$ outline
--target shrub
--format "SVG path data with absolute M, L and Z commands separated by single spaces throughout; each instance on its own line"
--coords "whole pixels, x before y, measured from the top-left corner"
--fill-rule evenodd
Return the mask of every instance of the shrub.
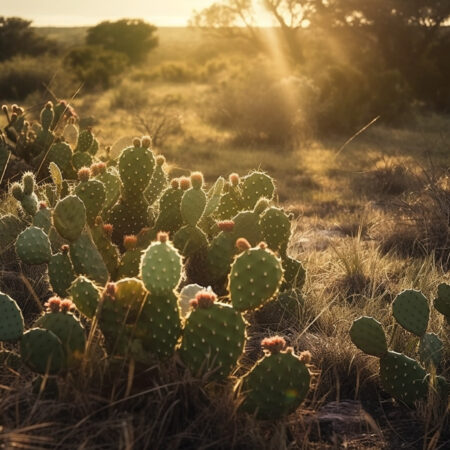
M 65 62 L 73 71 L 76 77 L 81 81 L 85 83 L 85 87 L 89 88 L 98 87 L 106 88 L 110 86 L 113 77 L 124 71 L 127 65 L 127 58 L 120 53 L 113 51 L 105 50 L 100 47 L 90 46 L 84 46 L 73 49 L 69 52 L 65 58 Z
M 178 83 L 184 83 L 194 81 L 198 78 L 198 74 L 195 68 L 183 62 L 168 62 L 161 65 L 159 69 L 159 74 L 162 80 L 169 82 Z
M 124 82 L 114 89 L 113 96 L 111 102 L 111 108 L 118 108 L 128 110 L 134 110 L 137 108 L 141 108 L 147 104 L 148 99 L 144 92 L 144 88 L 142 83 L 134 82 Z
M 24 57 L 18 56 L 0 64 L 0 98 L 7 99 L 22 100 L 35 91 L 43 91 L 58 69 L 57 61 L 50 58 L 42 58 Z

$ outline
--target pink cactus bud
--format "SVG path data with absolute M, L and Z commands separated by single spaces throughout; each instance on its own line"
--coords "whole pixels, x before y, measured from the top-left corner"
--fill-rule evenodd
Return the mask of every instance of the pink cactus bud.
M 202 308 L 206 309 L 212 306 L 217 299 L 217 297 L 213 292 L 205 291 L 201 291 L 196 294 L 194 301 L 190 300 L 192 301 L 190 303 L 193 308 Z
M 141 145 L 141 141 L 140 139 L 136 137 L 136 138 L 133 139 L 133 146 L 136 147 L 140 147 Z
M 202 173 L 197 171 L 198 172 L 193 172 L 190 177 L 191 183 L 194 189 L 201 189 L 202 185 L 203 187 L 204 180 L 203 175 Z
M 165 157 L 162 155 L 158 155 L 156 158 L 156 164 L 159 166 L 163 166 L 163 165 L 165 162 Z
M 75 309 L 75 306 L 72 301 L 68 299 L 63 299 L 60 305 L 60 310 L 62 313 L 66 313 L 71 311 Z
M 91 175 L 91 172 L 89 168 L 87 167 L 83 167 L 78 171 L 77 176 L 78 174 L 78 178 L 81 182 L 85 182 L 88 181 Z
M 232 186 L 238 186 L 240 182 L 240 178 L 238 174 L 237 173 L 233 173 L 229 175 L 229 181 Z
M 165 232 L 158 232 L 157 237 L 157 241 L 161 242 L 159 243 L 164 243 L 168 241 L 169 239 L 169 234 Z
M 62 302 L 60 297 L 56 296 L 52 296 L 44 305 L 48 311 L 46 312 L 56 313 L 60 311 L 61 303 Z
M 69 245 L 65 244 L 61 246 L 61 251 L 63 254 L 67 254 L 69 251 Z
M 142 139 L 142 146 L 145 148 L 147 148 L 151 147 L 152 143 L 152 140 L 150 136 L 144 136 Z
M 263 249 L 267 249 L 268 246 L 267 245 L 265 242 L 260 242 L 258 245 L 259 248 L 265 250 Z
M 221 221 L 217 222 L 217 225 L 220 231 L 229 232 L 233 231 L 235 223 L 231 220 L 223 220 L 225 221 Z
M 134 235 L 125 235 L 123 240 L 124 246 L 126 250 L 131 250 L 136 248 L 137 246 L 137 237 Z
M 251 248 L 251 246 L 247 239 L 243 238 L 238 238 L 235 245 L 240 252 L 242 252 Z
M 191 181 L 189 178 L 182 176 L 179 180 L 180 188 L 184 191 L 188 190 L 191 186 Z
M 117 288 L 115 283 L 113 282 L 108 282 L 106 285 L 102 295 L 102 301 L 114 301 L 115 299 L 116 292 Z
M 175 178 L 170 181 L 170 186 L 171 184 L 172 189 L 178 189 L 180 184 L 179 181 L 179 179 Z
M 111 224 L 104 224 L 102 227 L 104 233 L 110 238 L 112 237 L 113 229 L 113 225 Z
M 285 349 L 286 345 L 286 343 L 285 339 L 279 336 L 273 336 L 275 337 L 266 338 L 262 340 L 261 345 L 263 349 L 268 351 L 273 354 L 278 353 Z
M 106 169 L 106 165 L 104 162 L 100 162 L 98 163 L 92 164 L 90 168 L 92 176 L 96 176 L 100 174 L 105 173 Z
M 45 201 L 41 201 L 39 204 L 39 209 L 46 209 L 47 207 L 47 205 Z

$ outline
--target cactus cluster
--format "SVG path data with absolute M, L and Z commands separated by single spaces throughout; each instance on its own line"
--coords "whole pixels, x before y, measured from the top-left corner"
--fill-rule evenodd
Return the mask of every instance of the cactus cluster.
M 273 179 L 262 171 L 255 171 L 242 178 L 233 173 L 227 180 L 220 176 L 208 190 L 201 172 L 169 180 L 165 158 L 154 153 L 150 137 L 137 138 L 114 159 L 98 156 L 99 145 L 90 129 L 78 130 L 73 112 L 65 118 L 66 105 L 47 103 L 43 109 L 34 135 L 23 129 L 28 127 L 21 109 L 5 130 L 9 138 L 16 135 L 14 149 L 7 149 L 16 157 L 20 154 L 37 171 L 25 173 L 21 181 L 11 185 L 10 194 L 16 201 L 20 215 L 0 217 L 0 236 L 7 246 L 13 245 L 17 256 L 24 265 L 47 265 L 49 283 L 55 295 L 46 302 L 46 312 L 35 321 L 31 329 L 24 331 L 23 319 L 16 303 L 4 294 L 0 296 L 0 340 L 19 342 L 21 361 L 38 374 L 61 374 L 77 366 L 83 356 L 87 340 L 79 317 L 94 321 L 104 338 L 104 350 L 112 359 L 133 359 L 141 364 L 157 359 L 177 358 L 193 376 L 223 382 L 243 372 L 240 363 L 247 340 L 249 314 L 277 304 L 282 296 L 303 286 L 304 270 L 300 262 L 290 258 L 287 253 L 290 236 L 290 217 L 273 202 L 275 187 Z M 245 409 L 263 417 L 271 407 L 274 417 L 292 412 L 305 397 L 309 386 L 309 373 L 303 362 L 289 350 L 268 356 L 237 383 L 244 385 Z M 267 367 L 279 365 L 278 388 L 283 389 L 285 399 L 275 392 L 265 397 L 260 394 L 275 381 Z M 41 171 L 50 176 L 47 184 L 39 183 Z M 0 148 L 10 146 L 2 136 Z
M 443 343 L 435 333 L 427 333 L 430 312 L 429 303 L 425 296 L 419 291 L 413 290 L 406 290 L 397 295 L 392 305 L 393 316 L 398 324 L 418 338 L 417 352 L 420 362 L 403 354 L 388 349 L 385 333 L 380 322 L 371 317 L 361 317 L 353 322 L 350 331 L 351 340 L 359 349 L 368 354 L 380 358 L 380 381 L 383 389 L 398 400 L 410 406 L 414 406 L 417 401 L 426 399 L 430 381 L 440 366 L 442 357 Z M 441 376 L 435 376 L 440 396 L 446 401 L 448 393 L 447 381 Z M 442 292 L 442 286 L 438 291 Z

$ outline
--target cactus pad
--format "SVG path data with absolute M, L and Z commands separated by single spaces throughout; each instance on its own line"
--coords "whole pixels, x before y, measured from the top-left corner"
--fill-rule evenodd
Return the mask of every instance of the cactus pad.
M 56 229 L 61 236 L 69 241 L 75 241 L 81 234 L 86 222 L 86 209 L 81 199 L 76 196 L 72 195 L 66 197 L 58 202 L 53 213 L 53 223 Z
M 50 262 L 51 255 L 51 246 L 48 237 L 43 230 L 35 226 L 31 226 L 22 232 L 18 237 L 16 243 L 16 252 L 18 256 L 25 264 L 36 265 Z
M 361 350 L 370 355 L 380 357 L 384 355 L 388 350 L 385 333 L 384 332 L 381 323 L 370 317 L 361 317 L 354 321 L 350 330 L 350 336 L 353 343 Z
M 0 292 L 0 341 L 16 341 L 22 337 L 24 329 L 24 322 L 22 313 L 15 300 L 14 300 L 6 294 Z
M 441 283 L 438 287 L 438 296 L 434 301 L 434 305 L 437 310 L 446 317 L 450 324 L 450 285 L 445 283 Z
M 394 300 L 392 307 L 394 317 L 402 327 L 420 337 L 425 333 L 428 326 L 429 314 L 430 312 L 427 299 L 425 297 L 420 291 L 410 290 L 406 290 L 397 295 L 397 296 Z

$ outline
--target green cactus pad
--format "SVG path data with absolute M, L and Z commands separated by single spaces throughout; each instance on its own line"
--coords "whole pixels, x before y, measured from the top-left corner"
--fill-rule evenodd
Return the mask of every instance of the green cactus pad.
M 257 247 L 245 251 L 236 257 L 232 265 L 229 280 L 229 290 L 234 308 L 239 311 L 245 311 L 258 308 L 268 301 L 277 293 L 282 281 L 283 272 L 280 260 L 268 249 Z
M 426 398 L 427 393 L 427 384 L 425 380 L 427 374 L 425 370 L 420 366 L 418 362 L 400 353 L 389 351 L 380 359 L 380 376 L 381 384 L 384 390 L 398 400 L 412 407 L 416 401 Z
M 72 284 L 70 288 L 70 292 L 73 302 L 81 313 L 90 318 L 93 318 L 97 309 L 100 298 L 100 294 L 94 282 L 83 276 L 79 276 Z
M 83 201 L 86 209 L 86 218 L 89 225 L 93 225 L 96 218 L 102 209 L 106 198 L 105 188 L 102 182 L 94 179 L 80 182 L 75 189 L 74 193 Z
M 48 152 L 46 160 L 48 164 L 51 163 L 55 163 L 61 171 L 65 171 L 71 164 L 72 158 L 72 152 L 71 148 L 67 143 L 63 142 L 58 142 L 60 143 L 55 143 L 51 145 Z
M 250 211 L 239 212 L 233 219 L 234 225 L 233 233 L 235 240 L 239 238 L 243 238 L 247 239 L 252 246 L 256 246 L 260 242 L 263 240 L 263 236 L 261 227 L 259 221 L 259 216 L 257 213 Z
M 180 189 L 170 187 L 164 191 L 160 199 L 159 206 L 159 214 L 155 226 L 156 230 L 170 233 L 174 233 L 182 226 L 183 222 L 180 209 L 181 205 L 181 201 L 184 192 Z
M 103 211 L 108 211 L 115 205 L 118 200 L 120 196 L 120 186 L 121 184 L 119 176 L 115 168 L 108 168 L 105 172 L 98 175 L 96 179 L 102 182 L 105 188 L 105 192 L 106 196 L 103 206 Z
M 143 282 L 136 278 L 125 278 L 118 281 L 116 285 L 115 301 L 122 306 L 124 311 L 126 311 L 126 322 L 134 324 L 135 323 L 147 294 Z
M 103 286 L 108 280 L 109 276 L 107 268 L 100 254 L 88 233 L 84 232 L 78 238 L 78 239 L 70 243 L 70 256 L 76 275 L 84 275 Z
M 14 300 L 6 294 L 0 292 L 0 341 L 16 341 L 22 337 L 24 329 L 24 322 L 22 313 L 15 300 Z
M 37 227 L 31 226 L 25 230 L 18 236 L 15 247 L 17 255 L 25 264 L 36 265 L 50 262 L 51 255 L 51 246 L 48 237 L 43 230 Z
M 203 215 L 204 217 L 208 217 L 213 215 L 216 211 L 219 206 L 222 195 L 222 191 L 225 183 L 224 177 L 219 177 L 211 188 L 208 192 L 207 197 L 207 203 Z
M 145 251 L 142 257 L 141 264 L 141 277 L 147 289 L 154 295 L 161 295 L 169 293 L 178 286 L 181 278 L 181 269 L 182 271 L 181 257 L 177 251 L 170 242 L 160 242 L 158 241 L 151 244 Z
M 261 197 L 267 198 L 268 200 L 272 199 L 275 188 L 273 181 L 273 179 L 264 173 L 255 171 L 244 178 L 242 186 L 242 196 L 245 209 L 253 209 L 258 201 Z
M 23 362 L 34 371 L 41 374 L 48 374 L 52 375 L 61 371 L 65 366 L 65 356 L 63 346 L 59 338 L 51 331 L 38 328 L 33 328 L 25 332 L 20 342 L 20 352 Z
M 81 360 L 84 354 L 86 343 L 85 331 L 79 320 L 70 312 L 49 312 L 40 317 L 35 323 L 37 327 L 49 330 L 57 336 L 61 342 L 65 355 L 65 367 L 72 367 L 78 364 Z
M 275 207 L 270 207 L 260 216 L 260 224 L 264 240 L 272 251 L 279 251 L 281 248 L 286 247 L 290 237 L 291 231 L 291 225 L 290 220 L 283 210 Z
M 117 275 L 117 279 L 125 278 L 130 277 L 138 277 L 140 270 L 140 264 L 143 252 L 142 249 L 134 248 L 126 251 L 123 255 L 118 267 Z
M 54 114 L 53 105 L 49 102 L 41 111 L 40 115 L 40 119 L 42 127 L 45 130 L 49 130 L 50 127 L 53 122 L 54 118 Z
M 122 182 L 126 191 L 133 192 L 143 192 L 150 182 L 153 172 L 155 164 L 155 160 L 152 152 L 148 148 L 131 146 L 123 150 L 119 158 L 119 171 Z
M 184 222 L 188 225 L 194 227 L 200 219 L 205 209 L 207 200 L 205 192 L 200 188 L 192 187 L 184 193 L 181 202 L 181 214 Z
M 281 289 L 282 290 L 296 289 L 301 290 L 303 287 L 306 280 L 306 271 L 300 261 L 291 258 L 285 255 L 282 259 L 282 264 L 284 271 L 284 280 Z
M 434 306 L 439 312 L 445 316 L 450 324 L 450 285 L 445 283 L 441 283 L 438 287 L 438 295 L 434 302 Z
M 101 255 L 104 262 L 112 279 L 115 279 L 116 273 L 119 266 L 119 251 L 116 245 L 112 243 L 110 235 L 103 229 L 103 224 L 100 219 L 91 229 L 92 237 L 96 247 Z
M 47 234 L 49 233 L 52 224 L 51 217 L 51 211 L 45 206 L 41 206 L 37 213 L 36 214 L 33 218 L 32 224 L 37 227 L 40 228 Z
M 233 261 L 233 258 L 237 250 L 235 246 L 235 240 L 234 233 L 230 232 L 220 232 L 211 242 L 207 252 L 207 259 L 209 268 L 209 272 L 213 281 L 218 281 L 226 278 L 230 270 L 231 265 Z
M 397 296 L 394 300 L 392 307 L 394 317 L 402 327 L 420 337 L 425 333 L 428 326 L 429 314 L 430 312 L 427 299 L 420 291 L 410 290 L 406 290 L 397 295 Z
M 72 155 L 72 162 L 73 168 L 77 171 L 84 167 L 90 167 L 93 162 L 92 156 L 89 153 L 77 152 Z M 66 170 L 68 167 L 67 165 Z
M 229 192 L 222 195 L 220 199 L 219 205 L 216 212 L 217 217 L 221 220 L 228 220 L 232 218 L 239 212 L 240 208 L 239 204 L 236 199 L 236 197 L 231 193 Z
M 433 333 L 425 333 L 420 340 L 419 349 L 419 353 L 420 359 L 423 364 L 428 367 L 432 364 L 436 368 L 440 366 L 442 360 L 443 348 L 443 343 L 437 335 Z
M 287 352 L 267 355 L 257 362 L 250 372 L 243 378 L 242 389 L 244 396 L 244 401 L 241 407 L 247 412 L 256 413 L 257 418 L 268 419 L 277 419 L 281 417 L 294 412 L 304 400 L 308 392 L 310 383 L 310 374 L 305 364 L 297 357 L 291 353 Z
M 99 143 L 97 139 L 95 138 L 94 138 L 91 146 L 89 147 L 88 152 L 90 154 L 93 156 L 94 156 L 98 153 L 99 147 Z
M 79 133 L 77 145 L 75 151 L 78 152 L 87 152 L 92 145 L 94 140 L 94 137 L 90 129 L 85 129 Z
M 208 244 L 207 238 L 205 234 L 201 229 L 196 226 L 186 225 L 179 229 L 175 234 L 173 238 L 173 242 L 175 247 L 179 250 L 182 255 L 186 257 L 190 257 L 203 248 L 207 248 Z
M 64 198 L 58 202 L 54 210 L 53 217 L 53 224 L 60 235 L 65 239 L 69 241 L 75 241 L 81 234 L 86 222 L 86 210 L 84 204 L 81 199 L 73 195 L 71 195 Z
M 148 296 L 140 317 L 137 328 L 140 335 L 136 336 L 141 338 L 145 349 L 163 359 L 173 356 L 177 343 L 182 331 L 178 299 L 174 292 L 168 292 L 167 294 L 157 295 L 152 294 Z
M 8 214 L 0 217 L 0 252 L 5 250 L 12 244 L 16 241 L 17 237 L 20 233 L 25 227 L 25 223 L 15 216 L 16 215 Z
M 229 305 L 220 303 L 215 303 L 207 308 L 197 308 L 188 315 L 184 329 L 183 337 L 179 353 L 181 358 L 184 363 L 194 375 L 199 376 L 213 370 L 212 377 L 221 380 L 230 375 L 243 351 L 245 340 L 245 325 L 242 315 Z
M 361 317 L 354 321 L 350 329 L 350 336 L 353 343 L 362 351 L 370 355 L 380 357 L 384 355 L 388 350 L 385 333 L 384 332 L 381 323 L 370 317 Z
M 162 165 L 156 165 L 150 182 L 144 192 L 144 194 L 150 206 L 151 205 L 158 200 L 161 195 L 163 191 L 167 186 L 167 176 L 163 169 Z
M 67 296 L 67 291 L 76 277 L 74 270 L 67 251 L 63 251 L 52 256 L 49 262 L 48 269 L 50 283 L 54 292 L 63 297 Z

